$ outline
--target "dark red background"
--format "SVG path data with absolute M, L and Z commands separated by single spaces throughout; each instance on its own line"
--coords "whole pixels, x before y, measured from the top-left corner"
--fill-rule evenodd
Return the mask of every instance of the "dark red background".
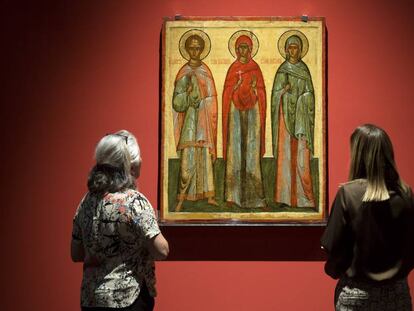
M 412 17 L 413 1 L 363 1 L 359 0 L 341 1 L 277 1 L 267 0 L 245 1 L 196 0 L 190 1 L 40 1 L 26 2 L 1 0 L 1 56 L 2 176 L 1 239 L 2 310 L 78 310 L 82 267 L 70 261 L 69 250 L 72 218 L 78 203 L 85 190 L 86 176 L 93 162 L 93 148 L 98 139 L 106 133 L 126 127 L 136 134 L 142 147 L 143 169 L 139 188 L 157 206 L 159 94 L 159 39 L 163 17 L 177 14 L 199 16 L 298 16 L 304 14 L 311 16 L 325 16 L 328 30 L 328 115 L 329 203 L 334 196 L 339 183 L 346 180 L 349 160 L 348 140 L 353 128 L 364 122 L 376 123 L 388 131 L 394 143 L 398 166 L 403 178 L 414 187 L 413 140 L 413 81 L 414 63 L 412 59 L 414 21 Z M 228 256 L 226 261 L 174 261 L 157 263 L 159 295 L 156 310 L 176 311 L 189 310 L 331 310 L 334 282 L 323 273 L 323 263 L 307 256 L 293 256 L 296 261 L 285 261 L 283 253 L 290 244 L 290 234 L 297 243 L 306 232 L 278 230 L 285 249 L 279 249 L 266 231 L 251 230 L 248 248 L 243 248 L 243 241 L 229 239 L 222 246 L 226 253 L 247 254 L 259 251 L 251 245 L 270 248 L 274 255 L 264 261 L 241 261 L 242 257 Z M 199 233 L 188 230 L 185 239 L 187 247 L 171 244 L 172 256 L 179 259 L 177 249 L 190 254 L 195 247 L 207 254 L 216 249 L 199 241 Z M 307 246 L 313 253 L 318 252 L 316 243 Z M 178 234 L 167 238 L 176 242 Z M 410 284 L 414 289 L 414 279 L 411 273 Z M 291 243 L 292 250 L 298 245 Z M 205 258 L 216 259 L 214 255 Z

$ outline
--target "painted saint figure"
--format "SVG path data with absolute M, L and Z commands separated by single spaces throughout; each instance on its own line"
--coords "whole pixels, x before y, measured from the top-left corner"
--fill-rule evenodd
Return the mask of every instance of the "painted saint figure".
M 180 159 L 180 169 L 176 211 L 180 211 L 185 200 L 195 201 L 207 198 L 209 204 L 217 205 L 215 198 L 215 192 L 213 172 L 213 163 L 216 158 L 217 114 L 217 97 L 215 85 L 210 69 L 202 60 L 209 53 L 205 49 L 207 39 L 209 44 L 209 38 L 204 32 L 197 30 L 192 30 L 183 35 L 180 46 L 180 52 L 188 61 L 179 71 L 176 77 L 173 98 L 173 109 L 174 131 L 176 146 Z
M 266 207 L 264 196 L 261 167 L 261 160 L 265 151 L 265 128 L 266 98 L 264 81 L 260 67 L 252 58 L 257 51 L 258 47 L 257 39 L 253 33 L 246 31 L 239 31 L 232 36 L 229 43 L 230 52 L 235 48 L 237 59 L 230 67 L 226 76 L 223 94 L 223 156 L 226 161 L 225 182 L 225 202 L 230 206 L 234 204 L 243 208 L 254 207 Z M 254 39 L 256 46 L 252 45 Z
M 301 60 L 308 50 L 308 42 L 305 36 L 299 31 L 292 31 L 282 36 L 279 42 L 279 48 L 283 53 L 287 60 L 281 64 L 276 73 L 272 91 L 271 113 L 273 141 L 273 152 L 276 159 L 276 170 L 275 201 L 293 207 L 315 207 L 315 203 L 310 166 L 310 160 L 314 150 L 314 133 L 315 103 L 314 92 L 311 75 L 307 65 Z M 287 39 L 284 45 L 281 41 L 285 35 Z

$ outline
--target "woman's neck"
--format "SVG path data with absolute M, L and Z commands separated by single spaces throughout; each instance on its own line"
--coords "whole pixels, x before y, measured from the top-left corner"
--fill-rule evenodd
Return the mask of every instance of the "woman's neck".
M 240 62 L 244 64 L 248 63 L 249 62 L 249 58 L 241 56 L 239 59 Z

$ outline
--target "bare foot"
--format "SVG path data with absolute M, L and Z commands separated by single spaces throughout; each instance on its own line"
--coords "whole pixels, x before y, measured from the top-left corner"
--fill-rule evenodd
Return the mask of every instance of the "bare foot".
M 177 205 L 175 209 L 175 212 L 180 212 L 182 208 L 183 202 L 184 201 L 180 200 Z
M 226 205 L 228 208 L 238 207 L 238 206 L 235 202 L 229 201 L 228 202 L 227 200 Z
M 218 206 L 218 205 L 217 201 L 213 198 L 208 198 L 208 204 L 216 206 Z
M 262 211 L 267 212 L 271 211 L 271 209 L 265 202 L 265 204 L 261 209 Z

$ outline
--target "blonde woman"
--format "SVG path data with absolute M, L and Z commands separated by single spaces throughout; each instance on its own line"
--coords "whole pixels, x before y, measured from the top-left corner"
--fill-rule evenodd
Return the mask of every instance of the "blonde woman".
M 127 131 L 123 130 L 116 133 L 104 136 L 97 145 L 95 152 L 96 164 L 90 172 L 88 180 L 88 192 L 82 200 L 74 216 L 71 249 L 71 254 L 73 262 L 83 262 L 83 278 L 81 290 L 81 302 L 82 310 L 153 310 L 156 293 L 155 288 L 154 259 L 165 259 L 169 251 L 168 243 L 160 232 L 153 208 L 145 196 L 136 190 L 135 182 L 140 174 L 141 160 L 139 147 L 135 137 Z
M 392 144 L 385 131 L 369 123 L 357 128 L 351 136 L 351 162 L 349 182 L 342 185 L 339 189 L 332 207 L 327 227 L 321 239 L 322 247 L 329 253 L 325 268 L 326 273 L 335 279 L 339 279 L 335 292 L 335 310 L 363 310 L 412 311 L 410 292 L 406 277 L 413 268 L 414 236 L 414 204 L 412 190 L 401 181 L 395 164 Z

